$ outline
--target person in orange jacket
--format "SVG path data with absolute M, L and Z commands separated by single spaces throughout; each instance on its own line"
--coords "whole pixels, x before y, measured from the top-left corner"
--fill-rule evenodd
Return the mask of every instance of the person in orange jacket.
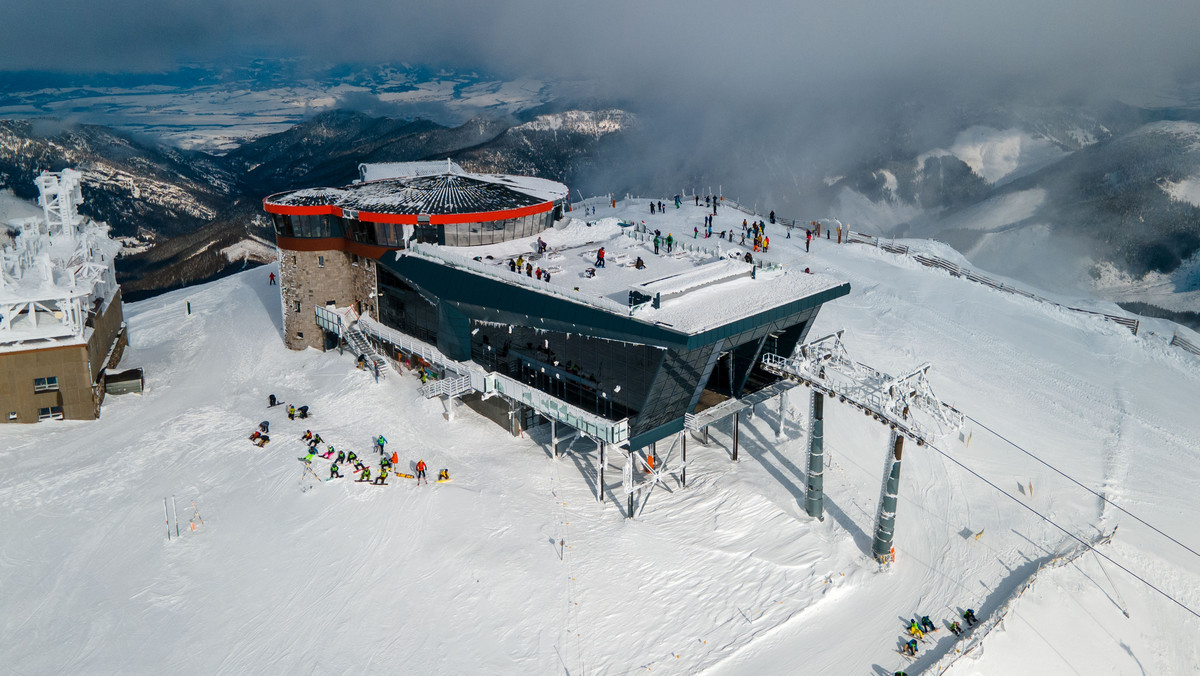
M 416 478 L 419 485 L 421 479 L 425 479 L 425 482 L 428 483 L 426 475 L 426 464 L 423 459 L 418 461 L 416 468 L 417 473 Z
M 391 456 L 390 460 L 393 466 L 397 464 L 398 462 L 398 454 L 397 452 L 393 452 Z

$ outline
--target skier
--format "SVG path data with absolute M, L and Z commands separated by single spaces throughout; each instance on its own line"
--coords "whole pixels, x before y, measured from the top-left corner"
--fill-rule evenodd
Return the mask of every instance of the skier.
M 335 461 L 330 468 L 330 479 L 337 478 L 341 478 L 342 476 L 340 473 L 338 464 Z
M 915 656 L 917 652 L 917 641 L 914 639 L 910 639 L 905 645 L 905 653 L 911 656 Z
M 310 449 L 308 453 L 304 457 L 300 458 L 300 459 L 307 464 L 311 462 L 315 456 L 315 450 Z
M 910 635 L 919 639 L 923 637 L 923 633 L 916 620 L 913 620 L 910 625 L 909 630 Z
M 421 479 L 425 479 L 427 484 L 426 469 L 426 464 L 423 459 L 418 461 L 416 468 L 417 473 L 416 478 L 419 484 Z
M 275 285 L 276 283 L 276 277 L 274 272 L 272 272 L 269 276 L 269 285 Z
M 955 621 L 950 624 L 950 629 L 956 636 L 960 636 L 962 633 L 960 622 Z
M 384 453 L 384 448 L 387 442 L 386 438 L 382 435 L 379 435 L 376 440 L 376 444 L 378 451 L 381 455 Z
M 294 420 L 295 416 L 296 408 L 292 405 L 288 405 L 288 416 L 289 420 Z
M 963 612 L 963 616 L 966 620 L 969 627 L 977 622 L 973 609 L 968 609 Z
M 930 619 L 929 616 L 922 616 L 920 622 L 922 630 L 927 632 L 931 632 L 936 630 L 934 623 Z
M 605 251 L 604 247 L 599 247 L 597 254 L 597 258 L 595 263 L 595 267 L 600 268 L 605 267 Z
M 806 252 L 809 252 L 812 236 L 812 231 L 806 229 Z

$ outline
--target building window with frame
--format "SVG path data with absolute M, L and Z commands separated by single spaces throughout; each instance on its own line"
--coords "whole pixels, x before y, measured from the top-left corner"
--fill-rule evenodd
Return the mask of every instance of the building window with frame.
M 59 420 L 63 420 L 63 411 L 61 406 L 53 406 L 49 407 L 39 408 L 38 419 L 40 421 L 52 419 Z
M 299 313 L 301 312 L 301 301 L 295 301 L 294 306 L 294 312 Z
M 18 419 L 18 412 L 13 411 L 8 414 L 8 420 L 10 421 L 14 421 Z
M 59 388 L 57 377 L 50 376 L 52 377 L 34 378 L 34 392 L 40 392 L 57 391 Z
M 325 264 L 325 259 L 323 255 L 318 255 L 317 260 L 318 267 L 323 268 Z

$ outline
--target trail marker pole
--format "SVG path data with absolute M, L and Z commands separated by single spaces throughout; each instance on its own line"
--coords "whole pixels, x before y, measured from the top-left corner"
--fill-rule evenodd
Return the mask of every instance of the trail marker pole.
M 177 508 L 176 499 L 173 494 L 172 499 L 172 511 L 173 511 L 176 528 L 176 537 L 180 537 L 179 525 L 177 513 Z
M 168 540 L 169 542 L 171 538 L 170 529 L 169 514 L 167 504 L 167 499 L 168 498 L 164 497 L 164 520 L 166 525 L 166 529 Z

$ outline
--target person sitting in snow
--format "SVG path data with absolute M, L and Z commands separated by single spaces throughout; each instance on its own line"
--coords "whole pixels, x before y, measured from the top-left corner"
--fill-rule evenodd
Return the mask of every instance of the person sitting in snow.
M 922 630 L 928 632 L 935 631 L 936 627 L 927 614 L 926 616 L 922 616 L 920 622 Z
M 370 482 L 371 471 L 369 467 L 365 467 L 367 468 L 362 469 L 361 479 L 359 480 L 366 482 Z
M 346 458 L 344 452 L 338 450 L 335 462 L 338 463 L 343 463 Z
M 915 656 L 917 652 L 917 641 L 914 639 L 910 639 L 905 645 L 905 653 L 911 656 Z
M 333 456 L 335 452 L 335 448 L 331 445 L 329 445 L 326 451 L 322 455 L 323 458 L 328 459 Z
M 439 471 L 438 481 L 449 481 L 449 476 L 448 469 L 443 469 Z
M 330 468 L 330 479 L 343 477 L 340 473 L 338 464 L 335 461 Z
M 304 434 L 301 438 L 301 440 L 306 442 L 312 439 L 313 434 L 310 430 L 306 430 Z
M 968 622 L 968 626 L 972 626 L 973 624 L 977 622 L 973 609 L 968 609 L 962 613 L 964 618 Z
M 646 267 L 643 260 L 639 255 L 635 262 L 635 268 L 640 270 Z
M 917 638 L 922 638 L 923 634 L 916 620 L 913 620 L 910 625 L 909 630 L 909 634 Z
M 385 484 L 388 473 L 388 469 L 385 467 L 381 467 L 380 473 L 375 482 L 377 484 Z
M 957 636 L 961 636 L 962 630 L 960 623 L 955 621 L 950 624 L 950 631 Z
M 305 405 L 296 409 L 299 418 L 304 419 L 308 417 L 308 412 L 309 406 Z
M 354 464 L 358 464 L 358 458 L 354 451 L 350 451 L 346 458 L 347 462 Z
M 288 416 L 289 420 L 295 420 L 295 414 L 296 408 L 292 405 L 288 405 Z
M 260 430 L 256 430 L 249 436 L 249 440 L 253 442 L 263 435 Z
M 265 435 L 260 435 L 255 441 L 254 443 L 261 448 L 265 446 L 270 441 L 269 436 Z

